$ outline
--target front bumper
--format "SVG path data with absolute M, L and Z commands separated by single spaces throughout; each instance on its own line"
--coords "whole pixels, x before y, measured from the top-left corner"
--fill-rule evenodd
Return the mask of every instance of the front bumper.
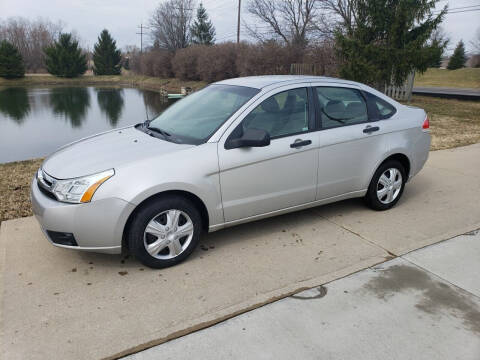
M 40 191 L 36 180 L 34 177 L 31 187 L 31 199 L 33 212 L 40 224 L 43 232 L 49 241 L 54 245 L 60 247 L 79 250 L 117 254 L 121 253 L 122 247 L 122 240 L 123 230 L 129 216 L 136 206 L 126 201 L 118 198 L 113 198 L 103 199 L 82 204 L 70 204 L 64 203 L 51 199 Z M 73 246 L 61 245 L 53 242 L 47 234 L 47 230 L 58 232 L 73 233 L 78 246 Z

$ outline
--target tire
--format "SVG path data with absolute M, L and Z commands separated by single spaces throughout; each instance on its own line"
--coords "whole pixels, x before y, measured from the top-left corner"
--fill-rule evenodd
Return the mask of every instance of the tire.
M 175 265 L 183 261 L 192 253 L 199 242 L 202 230 L 201 216 L 198 210 L 188 199 L 178 196 L 167 196 L 149 202 L 140 208 L 134 217 L 127 232 L 127 239 L 130 251 L 143 265 L 153 268 L 163 268 Z
M 406 179 L 406 174 L 404 166 L 396 160 L 387 160 L 379 166 L 372 179 L 365 197 L 365 201 L 370 208 L 380 211 L 387 210 L 395 206 L 403 194 Z M 392 182 L 392 176 L 394 177 Z

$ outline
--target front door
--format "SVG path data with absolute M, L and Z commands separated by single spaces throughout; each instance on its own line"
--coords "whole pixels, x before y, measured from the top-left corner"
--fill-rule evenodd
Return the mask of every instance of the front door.
M 318 132 L 314 132 L 314 119 L 309 104 L 309 99 L 312 95 L 307 87 L 297 87 L 282 91 L 270 96 L 264 96 L 263 101 L 244 117 L 227 137 L 231 139 L 242 135 L 245 129 L 250 128 L 266 130 L 272 139 L 270 145 L 263 147 L 248 147 L 232 149 L 226 149 L 224 145 L 227 140 L 219 142 L 218 152 L 219 156 L 220 180 L 225 222 L 238 220 L 314 201 L 316 192 L 318 157 Z

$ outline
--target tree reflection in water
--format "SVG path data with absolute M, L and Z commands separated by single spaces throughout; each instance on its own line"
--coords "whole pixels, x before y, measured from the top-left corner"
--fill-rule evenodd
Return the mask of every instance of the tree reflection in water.
M 0 91 L 0 111 L 5 115 L 13 120 L 18 124 L 22 124 L 25 118 L 30 112 L 30 104 L 26 88 L 19 87 L 17 88 L 7 88 Z
M 97 94 L 97 100 L 101 111 L 104 112 L 109 121 L 110 125 L 115 128 L 121 116 L 124 105 L 123 89 L 118 89 L 96 88 Z
M 87 88 L 83 87 L 61 87 L 57 88 L 52 88 L 50 96 L 50 104 L 55 115 L 65 116 L 65 117 L 73 127 L 81 127 L 82 124 L 86 117 L 87 110 L 90 106 L 90 95 Z

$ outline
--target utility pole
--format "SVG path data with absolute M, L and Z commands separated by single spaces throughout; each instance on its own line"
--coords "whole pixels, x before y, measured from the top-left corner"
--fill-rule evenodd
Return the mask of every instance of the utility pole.
M 139 34 L 141 39 L 141 54 L 143 51 L 143 36 L 144 32 L 143 31 L 143 24 L 142 24 L 138 27 L 140 28 L 140 32 L 135 33 L 138 34 Z
M 237 45 L 240 41 L 240 23 L 241 5 L 241 0 L 239 0 L 238 5 L 238 11 L 237 28 Z

